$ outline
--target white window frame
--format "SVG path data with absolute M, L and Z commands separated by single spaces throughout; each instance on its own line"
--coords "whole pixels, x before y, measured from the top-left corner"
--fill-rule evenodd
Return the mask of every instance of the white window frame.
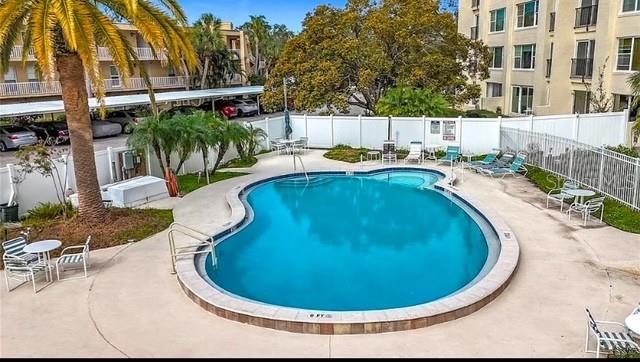
M 113 88 L 117 88 L 121 87 L 121 76 L 118 67 L 114 65 L 110 65 L 110 73 L 109 71 L 110 77 L 110 86 Z M 115 76 L 113 70 L 114 70 L 115 68 Z
M 536 44 L 522 44 L 520 45 L 516 45 L 514 46 L 513 69 L 516 70 L 534 70 L 535 68 L 536 52 L 536 48 L 537 48 Z M 523 61 L 521 60 L 523 59 L 522 55 L 523 51 L 521 50 L 526 46 L 531 46 L 532 48 L 531 67 L 529 68 L 523 68 L 522 65 Z M 520 48 L 520 67 L 516 66 L 516 60 L 518 57 L 518 48 Z
M 520 114 L 525 114 L 527 113 L 522 113 L 520 112 L 522 104 L 523 95 L 522 89 L 530 89 L 532 94 L 531 99 L 531 104 L 529 109 L 533 112 L 534 102 L 533 91 L 534 93 L 534 87 L 532 86 L 524 86 L 514 85 L 513 87 L 512 85 L 511 102 L 511 108 L 510 106 L 511 113 Z M 518 101 L 517 108 L 518 112 L 514 112 L 513 109 L 513 94 L 515 90 L 515 88 L 519 88 Z
M 493 82 L 486 82 L 486 97 L 489 98 L 498 98 L 503 97 L 504 93 L 504 87 L 503 83 Z M 500 95 L 492 95 L 494 94 L 493 90 L 495 86 L 499 86 L 500 91 Z
M 489 33 L 501 33 L 505 31 L 506 23 L 507 23 L 506 12 L 506 8 L 502 7 L 504 8 L 493 9 L 495 10 L 490 11 L 490 24 Z M 497 12 L 502 10 L 504 14 L 503 18 L 502 29 L 500 30 L 492 30 L 496 25 L 497 27 Z
M 636 42 L 640 42 L 640 36 L 632 37 L 620 37 L 616 39 L 618 44 L 617 43 L 616 62 L 615 72 L 631 72 L 640 71 L 640 68 L 635 70 L 632 68 L 634 56 L 634 50 L 636 46 Z M 631 46 L 629 57 L 629 64 L 627 69 L 619 69 L 620 47 L 620 42 L 625 39 L 632 39 Z
M 526 1 L 515 5 L 516 9 L 515 14 L 515 29 L 525 29 L 537 27 L 538 23 L 539 11 L 539 0 L 529 0 L 531 1 Z M 525 12 L 526 4 L 530 3 L 534 1 L 535 5 L 534 20 L 533 25 L 527 26 L 524 25 Z M 520 20 L 519 9 L 521 6 L 523 10 L 522 19 L 522 26 L 519 26 L 519 18 Z
M 27 80 L 30 82 L 34 82 L 39 81 L 38 71 L 37 71 L 35 63 L 31 63 L 26 65 Z
M 490 47 L 491 54 L 492 56 L 490 65 L 490 69 L 502 70 L 504 67 L 504 59 L 505 55 L 504 50 L 504 46 L 498 46 L 494 47 Z M 494 60 L 495 62 L 495 49 L 498 49 L 496 48 L 500 48 L 502 49 L 501 54 L 501 60 L 500 65 L 499 67 L 495 67 Z
M 17 83 L 17 75 L 16 68 L 13 66 L 9 66 L 4 74 L 4 83 Z
M 640 0 L 635 0 L 635 10 L 626 11 L 625 12 L 623 7 L 624 5 L 624 0 L 621 0 L 620 3 L 620 14 L 628 15 L 631 14 L 635 14 L 640 13 Z

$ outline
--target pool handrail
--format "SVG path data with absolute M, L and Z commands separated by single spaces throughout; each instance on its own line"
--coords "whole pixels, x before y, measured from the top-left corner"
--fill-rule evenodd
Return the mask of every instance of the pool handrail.
M 212 263 L 214 267 L 217 263 L 217 259 L 215 253 L 214 242 L 213 237 L 201 231 L 178 222 L 173 222 L 169 228 L 168 234 L 171 257 L 172 270 L 171 274 L 176 274 L 176 268 L 177 258 L 181 256 L 201 254 L 212 252 Z M 197 240 L 198 244 L 191 244 L 184 246 L 176 247 L 174 233 L 179 233 L 193 239 Z M 185 249 L 195 249 L 195 251 L 181 251 Z

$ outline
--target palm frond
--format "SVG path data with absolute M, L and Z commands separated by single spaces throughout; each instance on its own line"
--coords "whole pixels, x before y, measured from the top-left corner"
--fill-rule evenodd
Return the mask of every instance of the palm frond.
M 46 80 L 53 80 L 55 77 L 55 62 L 54 57 L 56 52 L 55 47 L 55 39 L 54 28 L 56 24 L 56 19 L 52 9 L 52 4 L 53 0 L 42 0 L 36 4 L 31 12 L 29 27 L 31 28 L 34 52 L 38 62 L 42 74 Z

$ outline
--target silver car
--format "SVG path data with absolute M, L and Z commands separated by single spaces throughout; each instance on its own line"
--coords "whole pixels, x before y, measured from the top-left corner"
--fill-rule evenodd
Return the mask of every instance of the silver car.
M 258 107 L 257 103 L 252 100 L 246 99 L 234 99 L 232 101 L 238 110 L 238 117 L 253 115 L 258 113 Z
M 0 129 L 0 152 L 4 152 L 10 149 L 18 148 L 22 146 L 31 145 L 38 143 L 38 138 L 36 137 L 36 133 L 24 127 L 20 126 L 2 126 Z
M 122 130 L 121 124 L 104 121 L 93 120 L 92 123 L 93 137 L 96 138 L 112 136 L 119 135 Z

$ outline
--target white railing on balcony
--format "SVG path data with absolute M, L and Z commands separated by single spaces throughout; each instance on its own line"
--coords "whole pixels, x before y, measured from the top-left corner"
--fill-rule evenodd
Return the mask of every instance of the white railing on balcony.
M 22 60 L 23 46 L 13 46 L 12 49 L 10 56 L 10 60 Z M 28 58 L 26 59 L 30 60 L 34 60 L 35 59 L 34 50 L 33 48 L 29 48 Z
M 98 59 L 101 60 L 112 60 L 112 57 L 107 47 L 98 47 Z
M 151 48 L 146 47 L 142 48 L 134 48 L 134 50 L 137 55 L 139 60 L 166 60 L 166 56 L 162 53 L 158 54 L 158 57 L 155 57 Z M 98 56 L 100 60 L 112 60 L 112 56 L 110 53 L 108 48 L 104 47 L 98 47 Z
M 41 95 L 53 95 L 60 94 L 61 90 L 59 81 L 49 82 L 45 82 L 35 81 L 33 82 L 7 83 L 0 83 L 0 97 L 28 96 Z
M 105 79 L 105 87 L 107 91 L 128 90 L 132 90 L 147 89 L 143 79 L 144 78 L 130 78 L 126 84 L 122 79 L 115 78 L 117 79 Z M 154 89 L 171 88 L 185 87 L 187 83 L 187 77 L 181 76 L 168 76 L 166 77 L 150 77 L 151 83 Z

